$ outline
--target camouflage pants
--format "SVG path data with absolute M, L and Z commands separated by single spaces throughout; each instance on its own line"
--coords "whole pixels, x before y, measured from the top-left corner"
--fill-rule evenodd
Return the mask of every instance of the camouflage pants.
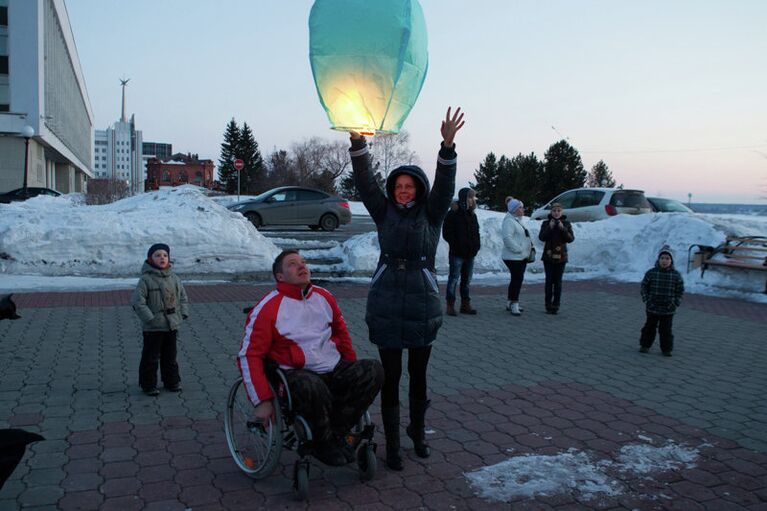
M 381 388 L 383 381 L 383 368 L 377 360 L 365 359 L 352 362 L 341 360 L 331 373 L 319 374 L 307 370 L 299 369 L 288 371 L 286 375 L 293 401 L 294 410 L 309 422 L 315 440 L 321 441 L 328 440 L 333 436 L 341 436 L 347 433 L 359 420 L 367 408 L 371 405 Z

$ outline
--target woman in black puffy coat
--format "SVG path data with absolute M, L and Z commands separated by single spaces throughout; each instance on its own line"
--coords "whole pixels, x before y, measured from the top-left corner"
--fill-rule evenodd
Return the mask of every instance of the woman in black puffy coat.
M 454 137 L 464 124 L 460 107 L 452 116 L 449 108 L 441 127 L 443 140 L 438 156 L 434 187 L 430 190 L 429 181 L 422 169 L 411 165 L 401 166 L 392 171 L 386 180 L 386 194 L 381 190 L 376 181 L 365 139 L 356 133 L 352 133 L 350 151 L 356 186 L 364 204 L 377 226 L 380 256 L 377 268 L 372 278 L 367 302 L 366 317 L 371 342 L 377 345 L 385 373 L 385 380 L 381 395 L 382 415 L 386 440 L 386 463 L 390 469 L 403 470 L 400 450 L 399 385 L 402 369 L 402 350 L 408 349 L 410 420 L 407 432 L 413 442 L 418 456 L 427 457 L 431 454 L 424 433 L 425 414 L 427 406 L 426 372 L 433 342 L 442 323 L 442 307 L 436 279 L 435 258 L 443 220 L 452 200 L 455 186 L 456 160 Z

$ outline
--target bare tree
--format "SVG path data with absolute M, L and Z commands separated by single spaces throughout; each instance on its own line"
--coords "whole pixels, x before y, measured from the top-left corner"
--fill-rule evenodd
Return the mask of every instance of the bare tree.
M 383 174 L 384 178 L 388 178 L 389 173 L 398 166 L 411 164 L 416 166 L 419 162 L 417 155 L 409 147 L 409 141 L 410 137 L 408 132 L 404 130 L 395 135 L 380 135 L 370 140 L 370 148 L 373 161 L 378 164 L 379 171 Z
M 87 181 L 86 204 L 91 205 L 97 205 L 108 204 L 124 198 L 130 196 L 130 190 L 128 182 L 112 178 L 105 178 L 101 179 L 91 179 Z

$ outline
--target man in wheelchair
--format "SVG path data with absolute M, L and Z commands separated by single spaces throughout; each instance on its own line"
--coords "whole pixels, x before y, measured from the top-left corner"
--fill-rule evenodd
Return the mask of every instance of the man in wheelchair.
M 384 376 L 383 369 L 379 361 L 370 359 L 357 360 L 345 321 L 333 295 L 325 289 L 311 284 L 311 272 L 297 250 L 285 250 L 275 259 L 272 269 L 277 284 L 276 289 L 267 294 L 248 314 L 241 348 L 238 355 L 238 364 L 249 399 L 254 404 L 256 421 L 270 421 L 274 413 L 274 399 L 265 374 L 264 362 L 267 358 L 285 369 L 295 411 L 310 423 L 314 440 L 313 456 L 329 466 L 341 466 L 354 460 L 354 453 L 345 447 L 344 436 L 359 420 L 374 400 L 382 385 Z

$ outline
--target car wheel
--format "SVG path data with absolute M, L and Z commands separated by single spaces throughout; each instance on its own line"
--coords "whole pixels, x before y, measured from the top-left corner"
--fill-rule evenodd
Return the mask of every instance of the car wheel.
M 322 216 L 320 220 L 320 224 L 321 228 L 325 231 L 332 231 L 336 229 L 339 225 L 339 221 L 335 215 L 329 213 Z
M 320 225 L 310 225 L 308 226 L 311 230 L 316 231 L 320 229 Z
M 263 225 L 261 217 L 256 213 L 250 213 L 250 212 L 245 214 L 246 218 L 257 228 L 259 228 Z

